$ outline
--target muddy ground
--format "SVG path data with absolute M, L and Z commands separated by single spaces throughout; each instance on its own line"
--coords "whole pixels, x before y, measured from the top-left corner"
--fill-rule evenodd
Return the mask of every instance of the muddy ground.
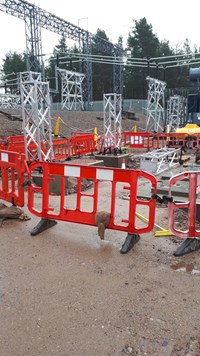
M 75 132 L 82 132 L 93 133 L 96 126 L 99 135 L 103 134 L 104 129 L 103 126 L 103 112 L 88 112 L 84 111 L 80 112 L 74 111 L 51 111 L 51 122 L 52 132 L 54 132 L 56 126 L 57 118 L 60 117 L 60 127 L 59 134 L 63 137 L 69 138 Z M 22 114 L 20 110 L 9 109 L 5 110 L 1 109 L 0 112 L 0 121 L 1 125 L 0 130 L 0 137 L 7 137 L 11 135 L 20 135 L 22 132 Z M 135 124 L 138 130 L 144 129 L 146 126 L 146 120 L 145 116 L 138 112 L 136 115 L 137 120 L 128 119 L 123 116 L 122 123 L 122 131 L 133 131 Z
M 120 255 L 120 249 L 127 235 L 121 231 L 106 230 L 104 242 L 100 240 L 96 227 L 62 222 L 36 236 L 31 236 L 30 232 L 40 219 L 30 214 L 27 208 L 27 195 L 24 211 L 32 218 L 27 221 L 5 220 L 0 231 L 0 356 L 92 356 L 96 355 L 103 356 L 147 355 L 152 356 L 200 356 L 200 250 L 181 257 L 174 257 L 173 253 L 182 241 L 174 236 L 155 237 L 153 232 L 142 234 L 140 240 L 128 254 Z M 117 191 L 117 219 L 125 218 L 129 202 L 127 193 L 120 184 Z M 107 210 L 110 199 L 110 187 L 108 182 L 100 182 L 100 209 Z M 156 209 L 156 222 L 164 228 L 168 227 L 168 214 L 166 205 Z M 51 196 L 51 203 L 56 212 L 59 205 L 59 196 Z M 139 194 L 150 194 L 148 185 L 141 183 Z M 76 194 L 71 194 L 66 197 L 67 204 L 73 204 Z M 41 205 L 41 197 L 38 193 L 35 200 L 36 207 Z M 140 207 L 140 213 L 146 215 L 144 210 Z M 92 186 L 87 192 L 92 193 Z M 144 223 L 138 220 L 139 226 Z

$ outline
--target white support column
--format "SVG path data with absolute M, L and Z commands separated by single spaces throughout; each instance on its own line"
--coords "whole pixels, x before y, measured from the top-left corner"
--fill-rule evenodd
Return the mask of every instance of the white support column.
M 62 109 L 73 110 L 82 110 L 84 109 L 83 98 L 82 87 L 82 83 L 85 77 L 85 75 L 84 74 L 66 70 L 64 69 L 57 68 L 57 71 L 60 76 L 61 80 L 61 85 L 62 105 Z
M 146 131 L 153 131 L 157 132 L 162 131 L 164 130 L 165 120 L 165 103 L 164 92 L 166 87 L 166 83 L 156 79 L 149 77 L 147 77 L 148 85 L 148 92 L 147 113 L 147 120 Z
M 121 94 L 112 93 L 110 94 L 104 94 L 103 100 L 104 112 L 104 148 L 115 147 L 113 148 L 120 147 L 121 145 L 121 134 L 122 126 L 121 128 L 122 110 L 122 99 Z
M 182 96 L 178 95 L 174 95 L 169 98 L 168 104 L 168 108 L 167 123 L 169 126 L 171 132 L 175 131 L 177 129 L 176 128 L 180 127 L 184 124 L 185 120 L 186 104 L 186 98 L 185 98 Z
M 53 159 L 52 138 L 50 107 L 49 84 L 48 82 L 41 82 L 41 73 L 29 72 L 24 72 L 20 74 L 20 82 L 21 100 L 22 110 L 23 126 L 25 146 L 26 159 L 29 160 L 50 161 Z M 35 146 L 35 150 L 31 147 L 31 146 Z

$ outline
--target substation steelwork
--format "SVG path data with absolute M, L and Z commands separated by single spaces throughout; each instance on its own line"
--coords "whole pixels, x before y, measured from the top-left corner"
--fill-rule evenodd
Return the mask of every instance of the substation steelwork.
M 85 76 L 83 74 L 63 69 L 57 68 L 57 71 L 61 78 L 61 95 L 62 111 L 63 109 L 72 110 L 82 110 L 84 109 L 83 96 L 82 87 L 82 83 L 84 79 Z
M 30 71 L 40 72 L 43 66 L 42 59 L 42 47 L 41 28 L 51 31 L 60 35 L 64 35 L 68 38 L 79 42 L 81 50 L 87 56 L 82 61 L 81 66 L 81 70 L 85 76 L 85 79 L 83 83 L 83 99 L 87 106 L 91 108 L 93 95 L 92 92 L 92 63 L 86 58 L 91 53 L 92 47 L 108 55 L 116 57 L 116 61 L 114 64 L 113 87 L 113 91 L 119 94 L 122 93 L 123 83 L 123 66 L 118 64 L 118 57 L 122 57 L 124 52 L 122 48 L 112 43 L 92 34 L 89 32 L 63 19 L 24 0 L 0 0 L 0 11 L 4 12 L 19 18 L 25 21 L 26 39 L 27 55 L 28 65 L 27 70 Z
M 186 116 L 186 98 L 182 96 L 178 95 L 175 95 L 170 97 L 167 103 L 167 123 L 169 126 L 169 132 L 171 132 L 175 131 L 177 127 L 180 127 L 184 125 Z
M 140 169 L 156 175 L 160 174 L 161 173 L 174 167 L 179 165 L 179 160 L 181 152 L 181 148 L 170 148 L 164 147 L 166 148 L 159 148 L 161 149 L 151 151 L 141 155 L 140 158 Z
M 0 108 L 5 109 L 19 109 L 21 107 L 20 100 L 20 95 L 4 94 L 0 94 Z
M 157 132 L 162 131 L 164 130 L 165 122 L 165 101 L 164 92 L 166 87 L 166 83 L 157 79 L 149 77 L 147 77 L 148 87 L 148 91 L 147 112 L 147 118 L 146 131 L 152 131 Z
M 24 72 L 20 74 L 20 87 L 21 97 L 22 113 L 25 149 L 26 159 L 28 162 L 29 160 L 50 161 L 53 159 L 52 136 L 50 108 L 49 83 L 41 81 L 41 73 L 31 72 Z
M 104 116 L 104 143 L 103 147 L 106 149 L 112 147 L 116 148 L 120 146 L 121 146 L 121 129 L 122 129 L 121 125 L 122 115 L 122 99 L 121 94 L 111 93 L 109 94 L 104 94 L 103 98 Z

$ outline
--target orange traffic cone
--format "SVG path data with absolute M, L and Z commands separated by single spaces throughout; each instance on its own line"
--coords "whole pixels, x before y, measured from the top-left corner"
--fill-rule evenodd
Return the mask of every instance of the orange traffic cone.
M 126 168 L 125 164 L 125 160 L 126 159 L 122 158 L 122 164 L 121 168 L 124 169 Z

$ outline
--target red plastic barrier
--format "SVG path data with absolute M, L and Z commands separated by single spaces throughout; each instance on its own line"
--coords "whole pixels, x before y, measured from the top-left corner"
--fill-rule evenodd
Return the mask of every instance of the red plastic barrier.
M 72 156 L 78 156 L 83 155 L 88 153 L 92 153 L 95 151 L 95 147 L 94 134 L 80 134 L 82 135 L 77 135 L 69 139 L 65 138 L 59 139 L 55 139 L 52 141 L 54 154 L 54 159 L 57 160 L 69 158 Z M 5 143 L 6 145 L 6 150 L 21 153 L 25 153 L 24 140 L 24 136 L 20 135 L 21 136 L 11 136 L 7 138 L 5 142 L 0 142 L 0 149 L 5 149 Z M 36 146 L 32 141 L 29 146 L 29 150 L 36 150 Z M 45 153 L 45 143 L 42 143 L 42 148 Z
M 79 155 L 83 155 L 88 153 L 92 153 L 95 151 L 95 147 L 94 134 L 87 134 L 85 135 L 81 134 L 83 135 L 71 137 L 70 140 L 72 155 L 79 156 Z
M 200 185 L 200 172 L 194 172 L 188 171 L 190 172 L 185 172 L 177 175 L 173 177 L 169 180 L 169 197 L 172 197 L 172 188 L 176 183 L 186 179 L 188 182 L 188 198 L 186 202 L 177 203 L 175 202 L 170 202 L 168 207 L 169 211 L 168 210 L 169 224 L 169 228 L 174 235 L 185 238 L 191 238 L 200 237 L 200 230 L 197 230 L 196 225 L 196 205 L 197 189 Z M 187 223 L 188 227 L 185 231 L 177 229 L 175 225 L 176 223 L 176 219 L 175 214 L 178 209 L 186 209 L 188 213 L 188 219 Z
M 53 144 L 54 160 L 58 160 L 65 159 L 69 157 L 71 157 L 70 140 L 66 139 L 55 139 L 57 140 L 53 140 Z
M 126 231 L 129 233 L 145 233 L 151 231 L 154 226 L 156 201 L 154 199 L 142 200 L 137 197 L 137 190 L 138 180 L 142 178 L 146 179 L 152 186 L 155 194 L 156 192 L 157 179 L 154 176 L 145 172 L 137 170 L 127 170 L 116 168 L 107 168 L 86 166 L 68 165 L 57 163 L 50 163 L 45 162 L 41 163 L 32 163 L 30 166 L 30 175 L 39 168 L 43 170 L 42 187 L 38 187 L 32 184 L 28 187 L 29 200 L 28 198 L 28 207 L 31 212 L 39 217 L 46 219 L 52 219 L 96 226 L 95 219 L 95 215 L 99 208 L 99 185 L 101 181 L 109 181 L 111 185 L 111 200 L 110 205 L 106 209 L 111 216 L 109 221 L 108 228 L 117 230 Z M 115 216 L 117 204 L 116 199 L 116 188 L 118 183 L 122 183 L 126 185 L 122 189 L 129 189 L 130 195 L 129 206 L 126 211 L 120 212 L 126 216 L 121 218 L 121 223 L 115 220 Z M 68 196 L 65 196 L 66 188 L 66 181 L 67 177 L 73 177 L 77 180 L 76 203 L 74 208 L 72 209 L 66 207 Z M 56 212 L 50 203 L 50 183 L 56 180 L 56 184 L 60 184 L 60 202 L 56 206 Z M 136 223 L 136 209 L 141 206 L 145 206 L 148 211 L 148 224 L 143 227 L 138 227 Z M 81 184 L 83 178 L 93 181 L 93 193 L 81 192 Z M 92 208 L 89 212 L 81 205 L 86 197 L 90 200 Z M 39 193 L 42 199 L 41 208 L 35 207 L 35 196 Z
M 0 199 L 7 201 L 15 205 L 20 206 L 24 206 L 24 188 L 21 186 L 24 181 L 24 175 L 26 168 L 25 155 L 13 152 L 4 151 L 0 150 L 0 166 L 1 180 L 0 195 Z
M 195 136 L 189 136 L 188 134 L 176 133 L 163 133 L 141 132 L 136 132 L 138 133 L 130 132 L 123 132 L 122 137 L 123 145 L 128 146 L 132 148 L 157 149 L 162 148 L 168 146 L 172 148 L 185 147 L 192 149 L 196 149 L 200 147 L 200 134 L 195 134 Z

